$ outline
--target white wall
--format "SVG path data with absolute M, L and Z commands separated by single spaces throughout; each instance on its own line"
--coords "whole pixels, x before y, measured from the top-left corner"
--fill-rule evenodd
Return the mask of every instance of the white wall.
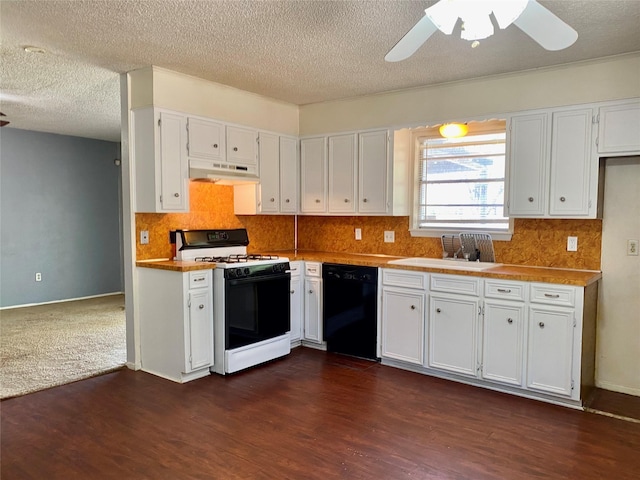
M 605 175 L 602 244 L 602 267 L 603 277 L 601 282 L 598 312 L 596 378 L 596 385 L 606 389 L 640 396 L 640 256 L 626 256 L 627 239 L 640 239 L 640 157 L 606 159 Z
M 494 114 L 500 114 L 523 110 L 636 97 L 640 97 L 640 54 L 636 54 L 607 58 L 607 59 L 519 73 L 484 78 L 336 101 L 300 106 L 300 135 L 305 135 L 381 127 L 414 126 L 454 120 L 463 121 Z

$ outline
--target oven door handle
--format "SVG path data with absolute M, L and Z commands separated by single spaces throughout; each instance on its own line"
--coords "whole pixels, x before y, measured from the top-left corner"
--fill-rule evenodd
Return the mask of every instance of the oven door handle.
M 273 275 L 257 277 L 253 277 L 237 279 L 226 279 L 226 283 L 230 286 L 234 286 L 246 284 L 251 283 L 257 283 L 276 280 L 287 279 L 291 278 L 291 274 L 276 274 L 278 275 Z

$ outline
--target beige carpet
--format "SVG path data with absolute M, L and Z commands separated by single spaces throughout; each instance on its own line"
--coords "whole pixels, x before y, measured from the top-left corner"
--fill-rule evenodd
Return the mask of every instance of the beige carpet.
M 76 381 L 120 368 L 126 361 L 126 345 L 124 295 L 113 295 L 106 297 L 21 308 L 0 311 L 0 398 L 4 399 Z

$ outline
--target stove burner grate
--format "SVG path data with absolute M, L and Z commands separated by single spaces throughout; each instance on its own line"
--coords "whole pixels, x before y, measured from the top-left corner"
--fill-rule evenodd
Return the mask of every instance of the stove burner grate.
M 233 254 L 226 256 L 213 256 L 195 257 L 193 261 L 199 262 L 222 263 L 245 263 L 250 261 L 265 260 L 276 260 L 280 257 L 277 255 L 253 254 Z

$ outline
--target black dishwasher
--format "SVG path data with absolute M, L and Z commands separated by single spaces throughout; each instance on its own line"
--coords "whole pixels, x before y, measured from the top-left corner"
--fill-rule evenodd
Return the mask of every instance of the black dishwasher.
M 373 360 L 377 359 L 376 351 L 377 325 L 377 268 L 325 263 L 322 266 L 323 288 L 323 338 L 327 343 L 327 351 L 334 352 Z

